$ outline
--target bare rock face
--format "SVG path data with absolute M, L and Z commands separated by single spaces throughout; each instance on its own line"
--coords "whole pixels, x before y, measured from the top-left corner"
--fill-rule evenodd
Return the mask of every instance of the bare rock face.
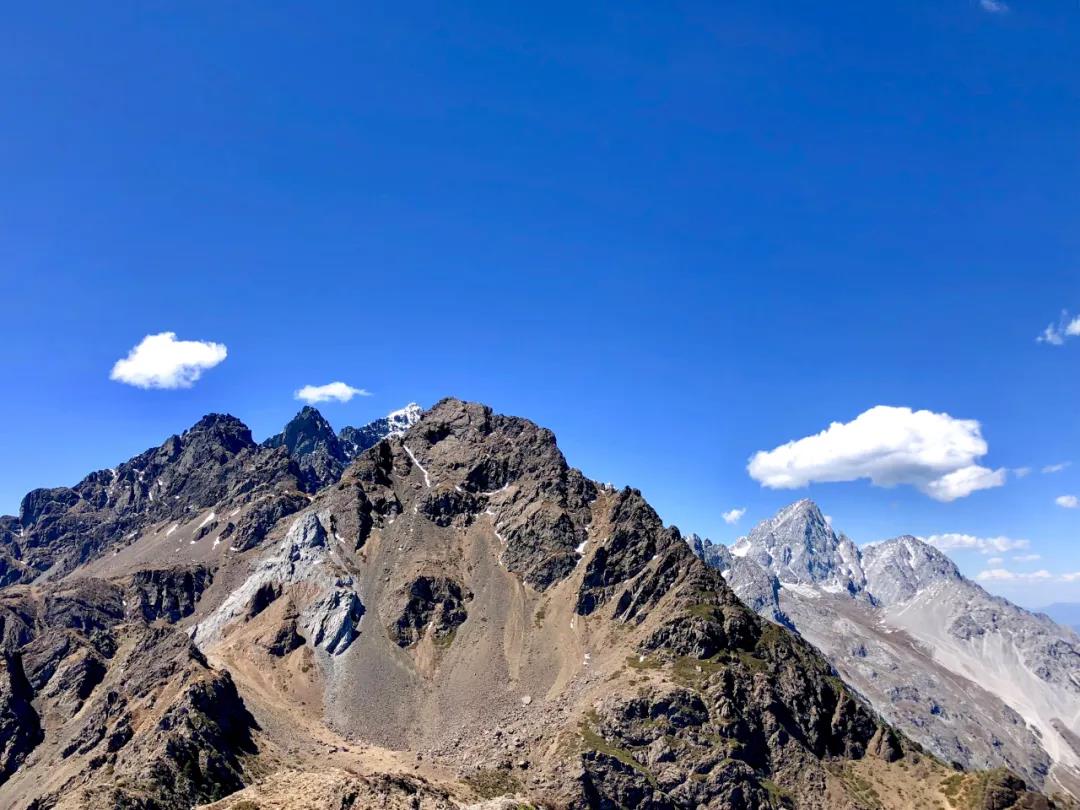
M 212 572 L 204 566 L 193 566 L 189 568 L 181 567 L 139 571 L 130 578 L 129 601 L 133 602 L 144 619 L 149 622 L 159 618 L 174 623 L 194 612 L 196 603 L 213 579 Z
M 396 620 L 389 629 L 392 637 L 400 647 L 408 647 L 418 642 L 429 631 L 438 644 L 452 639 L 455 630 L 468 618 L 465 602 L 472 598 L 472 594 L 462 588 L 460 584 L 446 577 L 420 576 L 413 580 L 400 596 L 401 606 Z
M 21 657 L 18 653 L 7 652 L 0 659 L 0 784 L 7 780 L 42 739 L 40 720 L 32 704 L 33 692 L 24 672 Z

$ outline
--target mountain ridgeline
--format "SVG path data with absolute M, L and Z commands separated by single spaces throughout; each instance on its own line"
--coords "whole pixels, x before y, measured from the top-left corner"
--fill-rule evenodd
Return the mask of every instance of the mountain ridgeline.
M 910 535 L 858 548 L 849 538 L 834 531 L 814 503 L 805 499 L 787 507 L 726 549 L 695 537 L 691 543 L 699 557 L 721 571 L 740 598 L 762 616 L 797 631 L 828 657 L 838 670 L 884 717 L 943 759 L 967 768 L 1008 768 L 1048 791 L 1080 796 L 1080 637 L 1041 614 L 1028 612 L 968 581 L 939 549 Z
M 214 415 L 112 470 L 93 473 L 74 487 L 31 492 L 17 515 L 0 519 L 0 804 L 13 808 L 361 808 L 549 807 L 554 808 L 1048 808 L 1058 806 L 1007 768 L 975 773 L 955 771 L 883 720 L 792 627 L 801 625 L 798 613 L 778 624 L 756 615 L 783 616 L 787 583 L 758 564 L 800 520 L 790 515 L 763 547 L 733 554 L 699 542 L 697 550 L 730 573 L 739 567 L 762 588 L 750 611 L 717 569 L 702 562 L 676 528 L 665 525 L 637 490 L 602 486 L 568 465 L 550 431 L 480 405 L 446 398 L 424 413 L 413 406 L 363 428 L 334 432 L 318 412 L 307 407 L 279 434 L 258 445 L 235 417 Z M 784 564 L 800 585 L 818 582 L 871 610 L 874 564 L 838 547 L 828 566 L 808 558 L 826 548 L 814 537 L 802 559 L 788 554 Z

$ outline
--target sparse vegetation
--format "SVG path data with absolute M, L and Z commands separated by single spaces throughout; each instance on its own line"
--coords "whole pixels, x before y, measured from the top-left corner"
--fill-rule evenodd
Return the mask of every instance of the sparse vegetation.
M 514 794 L 521 790 L 521 784 L 515 775 L 507 769 L 482 769 L 465 777 L 464 781 L 481 799 L 491 799 L 501 796 Z

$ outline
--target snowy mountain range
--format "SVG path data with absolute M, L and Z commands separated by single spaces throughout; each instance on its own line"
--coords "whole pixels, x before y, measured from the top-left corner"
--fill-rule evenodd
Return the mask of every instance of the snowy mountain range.
M 698 555 L 722 573 L 744 603 L 766 618 L 794 629 L 823 652 L 847 681 L 853 684 L 890 721 L 943 758 L 966 767 L 1010 767 L 1044 788 L 1080 795 L 1080 637 L 1044 615 L 1030 612 L 991 594 L 963 576 L 943 552 L 913 536 L 904 536 L 858 548 L 849 538 L 836 532 L 811 500 L 791 504 L 728 548 L 693 537 L 690 541 Z

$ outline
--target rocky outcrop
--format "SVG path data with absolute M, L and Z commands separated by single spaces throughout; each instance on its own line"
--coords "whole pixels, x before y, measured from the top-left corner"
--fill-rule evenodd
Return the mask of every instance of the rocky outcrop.
M 142 570 L 131 576 L 127 599 L 147 622 L 160 618 L 173 623 L 193 613 L 199 598 L 212 581 L 212 572 L 204 566 L 199 565 L 188 568 L 177 567 L 168 569 Z
M 30 752 L 40 748 L 52 787 L 38 796 L 36 806 L 49 807 L 61 799 L 75 807 L 181 807 L 216 798 L 241 787 L 241 758 L 254 752 L 253 723 L 228 674 L 211 668 L 186 635 L 170 625 L 149 625 L 138 608 L 125 617 L 121 586 L 85 578 L 44 595 L 28 589 L 11 589 L 0 599 L 0 614 L 6 627 L 0 683 L 0 784 L 14 776 Z M 165 581 L 151 576 L 153 594 Z
M 0 654 L 0 785 L 4 782 L 22 763 L 42 738 L 40 720 L 32 704 L 33 692 L 24 672 L 21 657 L 16 651 Z
M 279 594 L 293 586 L 304 585 L 305 601 L 299 608 L 298 626 L 302 635 L 316 647 L 332 655 L 340 654 L 356 639 L 365 608 L 355 589 L 352 576 L 346 573 L 339 552 L 328 541 L 329 536 L 323 522 L 315 512 L 308 512 L 296 518 L 282 540 L 257 563 L 255 569 L 222 603 L 215 611 L 194 628 L 193 637 L 199 644 L 208 644 L 218 639 L 230 624 L 241 619 L 252 620 Z
M 402 591 L 397 600 L 400 606 L 395 612 L 397 617 L 388 629 L 391 636 L 400 647 L 407 647 L 417 643 L 426 633 L 431 633 L 436 643 L 449 643 L 458 627 L 467 619 L 466 603 L 473 596 L 457 582 L 447 577 L 435 576 L 420 576 L 415 579 Z

